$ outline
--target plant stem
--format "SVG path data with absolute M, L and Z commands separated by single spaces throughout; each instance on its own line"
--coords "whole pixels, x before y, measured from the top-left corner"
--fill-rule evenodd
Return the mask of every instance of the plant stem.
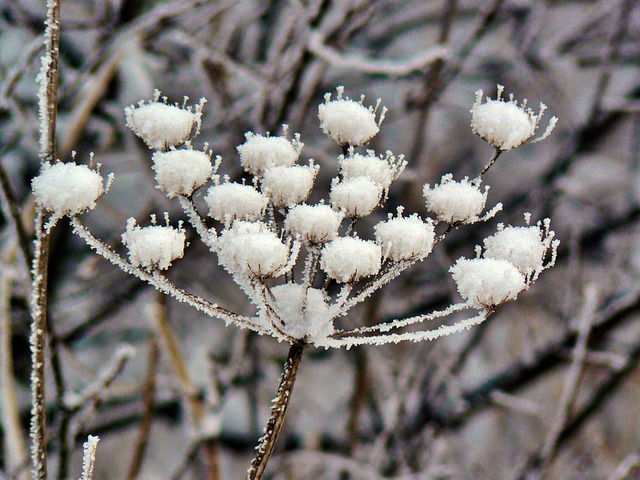
M 276 398 L 274 399 L 270 417 L 264 430 L 264 434 L 257 448 L 257 454 L 253 460 L 247 476 L 247 480 L 257 480 L 261 479 L 275 446 L 278 437 L 282 427 L 289 402 L 291 398 L 299 367 L 301 361 L 303 356 L 305 344 L 292 343 L 290 347 L 281 378 Z

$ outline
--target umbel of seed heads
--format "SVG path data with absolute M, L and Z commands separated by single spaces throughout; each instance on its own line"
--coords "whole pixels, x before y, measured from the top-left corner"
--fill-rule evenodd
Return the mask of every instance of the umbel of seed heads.
M 214 156 L 206 143 L 200 150 L 192 144 L 200 129 L 204 99 L 194 106 L 171 104 L 156 91 L 152 100 L 125 109 L 126 123 L 151 149 L 157 189 L 180 202 L 193 228 L 257 309 L 253 317 L 240 316 L 178 288 L 160 273 L 185 254 L 186 236 L 182 223 L 172 228 L 167 213 L 161 226 L 153 215 L 149 226 L 141 226 L 131 217 L 122 236 L 126 259 L 94 237 L 76 216 L 95 207 L 108 188 L 97 169 L 71 163 L 46 164 L 31 186 L 39 206 L 52 213 L 49 227 L 64 215 L 71 217 L 74 230 L 100 254 L 124 270 L 208 314 L 281 340 L 330 347 L 428 340 L 465 329 L 484 320 L 499 305 L 518 296 L 535 282 L 541 272 L 554 264 L 557 245 L 548 218 L 532 226 L 529 213 L 522 226 L 498 225 L 498 231 L 476 247 L 474 258 L 459 258 L 449 270 L 463 302 L 433 313 L 349 330 L 339 330 L 339 319 L 410 266 L 427 258 L 442 235 L 436 235 L 435 228 L 440 222 L 452 228 L 489 220 L 501 210 L 501 203 L 486 211 L 488 186 L 482 186 L 481 177 L 456 179 L 447 173 L 435 185 L 424 184 L 425 216 L 415 213 L 406 217 L 401 206 L 374 225 L 371 238 L 360 238 L 356 223 L 386 203 L 389 190 L 408 164 L 403 156 L 360 149 L 379 132 L 386 113 L 379 100 L 372 106 L 366 106 L 364 95 L 357 102 L 344 95 L 344 87 L 338 87 L 335 99 L 328 93 L 319 108 L 320 129 L 341 148 L 336 175 L 330 183 L 328 197 L 316 203 L 306 203 L 316 183 L 320 166 L 312 159 L 300 161 L 304 146 L 298 133 L 290 136 L 286 124 L 280 136 L 247 132 L 245 142 L 237 148 L 240 164 L 252 180 L 236 182 L 217 173 L 223 159 Z M 557 121 L 554 116 L 542 136 L 534 137 L 545 107 L 542 103 L 538 114 L 512 96 L 505 101 L 501 85 L 496 99 L 482 102 L 483 92 L 478 90 L 471 114 L 471 130 L 501 153 L 549 136 Z M 469 309 L 476 312 L 472 317 L 430 330 L 400 332 L 400 328 Z

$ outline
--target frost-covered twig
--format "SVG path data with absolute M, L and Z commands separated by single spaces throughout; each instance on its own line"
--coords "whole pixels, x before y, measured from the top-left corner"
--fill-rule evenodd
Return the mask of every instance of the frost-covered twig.
M 95 436 L 89 435 L 86 441 L 83 446 L 83 460 L 82 475 L 79 480 L 92 480 L 94 471 L 96 456 L 97 445 L 99 441 L 99 437 Z
M 303 345 L 291 344 L 285 363 L 276 398 L 274 398 L 271 410 L 271 415 L 264 430 L 264 434 L 257 447 L 257 454 L 253 460 L 247 476 L 247 480 L 257 480 L 261 479 L 275 446 L 279 434 L 283 424 L 287 408 L 291 398 L 298 371 L 305 347 Z

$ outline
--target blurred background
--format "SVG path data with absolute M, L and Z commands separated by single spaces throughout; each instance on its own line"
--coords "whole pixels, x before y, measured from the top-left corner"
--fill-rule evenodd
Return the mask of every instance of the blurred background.
M 127 218 L 132 216 L 145 225 L 151 213 L 170 212 L 173 222 L 184 217 L 177 204 L 155 189 L 149 149 L 125 127 L 123 108 L 160 90 L 174 103 L 206 97 L 202 132 L 193 142 L 199 148 L 206 142 L 223 160 L 220 172 L 238 180 L 243 174 L 235 151 L 247 132 L 280 134 L 283 122 L 305 142 L 301 162 L 312 157 L 321 167 L 311 202 L 325 197 L 341 151 L 318 127 L 317 105 L 340 84 L 353 99 L 365 93 L 367 106 L 380 97 L 390 113 L 368 148 L 406 154 L 408 168 L 392 188 L 387 206 L 368 219 L 377 222 L 400 205 L 426 216 L 421 187 L 450 172 L 457 178 L 477 176 L 494 150 L 471 132 L 469 111 L 479 88 L 494 99 L 498 83 L 537 110 L 541 101 L 560 122 L 549 139 L 505 153 L 483 179 L 490 187 L 488 207 L 502 201 L 505 209 L 489 222 L 455 230 L 423 264 L 416 265 L 345 319 L 345 325 L 360 325 L 429 312 L 460 300 L 447 269 L 462 255 L 469 257 L 499 223 L 524 225 L 523 212 L 530 212 L 534 222 L 549 216 L 561 243 L 556 267 L 543 273 L 535 286 L 473 330 L 429 343 L 307 352 L 282 436 L 265 477 L 273 479 L 640 479 L 639 377 L 640 343 L 640 4 L 632 0 L 376 1 L 62 0 L 58 132 L 58 158 L 88 163 L 91 151 L 106 173 L 116 173 L 112 189 L 83 220 L 101 239 L 119 249 Z M 95 478 L 184 479 L 216 478 L 243 478 L 275 394 L 287 345 L 232 328 L 168 299 L 94 255 L 63 221 L 53 232 L 50 285 L 51 322 L 48 381 L 50 478 L 79 477 L 81 445 L 87 434 L 100 435 Z M 36 74 L 40 66 L 45 5 L 34 0 L 0 0 L 0 164 L 5 194 L 11 192 L 27 231 L 34 220 L 29 180 L 39 172 Z M 30 406 L 29 281 L 4 201 L 0 243 L 1 478 L 29 478 L 24 456 Z M 251 315 L 254 308 L 192 231 L 190 247 L 168 274 L 178 286 L 239 313 Z

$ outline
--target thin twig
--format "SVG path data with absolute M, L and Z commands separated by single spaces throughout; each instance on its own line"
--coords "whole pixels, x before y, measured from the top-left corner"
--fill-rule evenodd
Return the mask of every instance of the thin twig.
M 276 442 L 282 427 L 287 409 L 291 398 L 298 371 L 304 352 L 305 346 L 295 343 L 290 345 L 290 347 L 281 378 L 276 398 L 273 400 L 273 404 L 271 410 L 271 415 L 264 430 L 264 434 L 259 443 L 256 456 L 253 460 L 247 476 L 247 480 L 257 480 L 261 479 L 266 467 L 275 447 Z

